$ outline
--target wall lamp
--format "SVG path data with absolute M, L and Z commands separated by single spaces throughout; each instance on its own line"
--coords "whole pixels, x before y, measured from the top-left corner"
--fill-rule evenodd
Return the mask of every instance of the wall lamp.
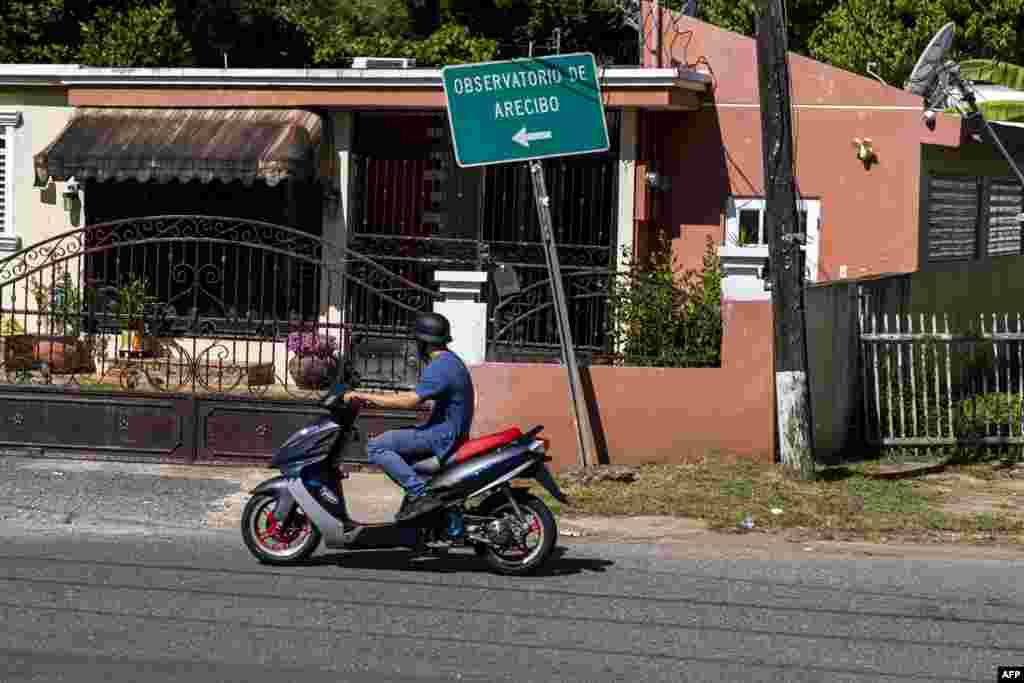
M 645 173 L 645 181 L 648 187 L 657 191 L 665 191 L 671 188 L 671 180 L 667 177 L 659 173 L 653 168 L 652 168 Z
M 864 165 L 866 169 L 870 169 L 871 165 L 878 162 L 878 158 L 876 153 L 873 148 L 872 141 L 870 138 L 853 138 L 853 145 L 857 151 L 856 153 L 857 157 Z
M 78 192 L 80 187 L 74 182 L 69 182 L 62 194 L 63 204 L 64 210 L 70 213 L 74 211 L 79 197 Z

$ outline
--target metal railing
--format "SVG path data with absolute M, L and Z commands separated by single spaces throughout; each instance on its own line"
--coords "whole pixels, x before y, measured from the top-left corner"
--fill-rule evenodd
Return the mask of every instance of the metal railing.
M 863 378 L 864 415 L 867 441 L 882 446 L 937 446 L 963 444 L 998 446 L 1024 443 L 1024 426 L 1021 419 L 1021 406 L 1024 401 L 1024 318 L 1018 313 L 979 315 L 975 330 L 951 331 L 948 314 L 914 315 L 862 314 L 860 338 Z
M 4 342 L 0 380 L 10 384 L 41 384 L 70 390 L 119 389 L 314 399 L 325 391 L 341 360 L 355 359 L 354 370 L 377 388 L 405 388 L 414 385 L 417 365 L 407 332 L 414 316 L 429 309 L 440 295 L 397 274 L 354 251 L 294 229 L 249 220 L 191 215 L 147 217 L 89 226 L 44 240 L 0 261 L 0 331 Z

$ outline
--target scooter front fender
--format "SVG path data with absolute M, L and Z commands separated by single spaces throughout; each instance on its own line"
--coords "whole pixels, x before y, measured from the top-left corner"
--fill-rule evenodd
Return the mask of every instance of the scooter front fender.
M 277 502 L 273 514 L 276 521 L 280 524 L 284 524 L 288 519 L 295 509 L 296 503 L 294 496 L 289 487 L 290 477 L 278 476 L 262 483 L 250 492 L 254 495 L 264 494 L 273 496 Z
M 343 520 L 334 516 L 317 501 L 310 493 L 300 478 L 294 478 L 287 481 L 288 490 L 296 503 L 301 507 L 304 513 L 323 535 L 324 541 L 329 548 L 344 547 L 344 537 L 345 529 Z

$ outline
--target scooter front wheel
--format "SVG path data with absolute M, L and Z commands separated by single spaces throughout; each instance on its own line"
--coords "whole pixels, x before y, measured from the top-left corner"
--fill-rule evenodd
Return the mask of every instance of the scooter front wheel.
M 300 562 L 308 558 L 318 547 L 321 537 L 320 532 L 300 510 L 295 510 L 294 519 L 283 525 L 272 516 L 278 500 L 273 496 L 266 494 L 257 494 L 249 500 L 244 510 L 241 522 L 243 539 L 250 552 L 262 563 L 273 565 L 286 565 Z

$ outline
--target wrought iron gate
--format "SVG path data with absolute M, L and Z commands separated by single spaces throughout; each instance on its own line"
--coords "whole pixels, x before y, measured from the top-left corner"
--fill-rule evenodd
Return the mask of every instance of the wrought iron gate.
M 202 216 L 157 216 L 93 225 L 52 237 L 0 261 L 0 331 L 4 349 L 0 374 L 0 447 L 7 452 L 188 461 L 262 460 L 290 433 L 310 419 L 336 371 L 338 358 L 353 358 L 365 384 L 392 388 L 412 386 L 418 371 L 407 333 L 412 316 L 431 307 L 437 294 L 347 248 L 294 229 L 254 221 Z M 409 423 L 416 416 L 399 412 L 367 413 L 368 432 Z M 381 353 L 379 340 L 385 340 L 389 354 Z
M 491 360 L 553 359 L 558 354 L 557 330 L 528 168 L 524 163 L 463 170 L 456 165 L 448 127 L 443 116 L 363 114 L 357 119 L 353 228 L 348 245 L 421 286 L 432 288 L 434 270 L 494 270 L 502 265 L 517 272 L 520 290 L 502 298 L 492 276 L 486 294 L 489 305 L 488 356 Z M 609 350 L 606 327 L 608 289 L 616 259 L 618 164 L 616 152 L 546 162 L 546 174 L 575 343 L 582 352 L 598 353 Z M 618 140 L 620 112 L 608 112 L 610 139 Z

